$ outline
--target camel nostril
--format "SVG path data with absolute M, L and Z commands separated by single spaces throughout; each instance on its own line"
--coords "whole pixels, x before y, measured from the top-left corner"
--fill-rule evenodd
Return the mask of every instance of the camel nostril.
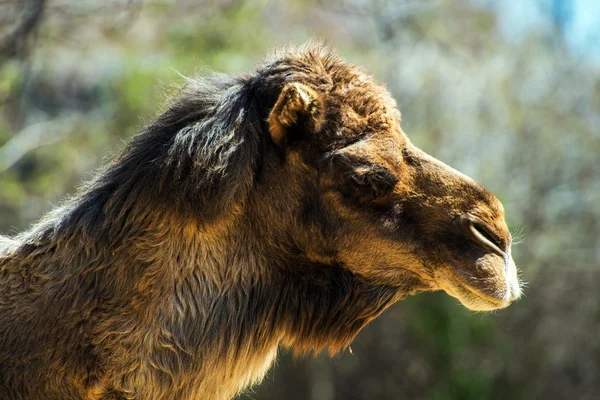
M 462 234 L 480 246 L 489 250 L 490 250 L 504 258 L 506 258 L 506 254 L 504 250 L 502 242 L 492 229 L 476 217 L 469 214 L 458 216 L 458 223 Z
M 496 246 L 501 249 L 502 248 L 502 244 L 495 234 L 491 233 L 492 231 L 488 228 L 480 224 L 475 223 L 471 225 L 471 229 L 477 230 L 478 236 L 480 235 L 489 242 L 490 242 Z

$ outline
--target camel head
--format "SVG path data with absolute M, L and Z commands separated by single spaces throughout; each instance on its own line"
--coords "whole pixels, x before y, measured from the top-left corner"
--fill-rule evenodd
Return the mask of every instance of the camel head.
M 290 217 L 286 227 L 279 227 L 280 237 L 293 244 L 304 257 L 324 265 L 338 265 L 374 284 L 402 287 L 408 292 L 443 290 L 472 310 L 484 311 L 505 308 L 522 294 L 511 252 L 512 241 L 501 202 L 482 185 L 424 152 L 411 143 L 401 127 L 401 118 L 395 102 L 386 89 L 356 67 L 343 62 L 333 55 L 314 50 L 301 52 L 280 58 L 272 70 L 287 68 L 268 116 L 268 128 L 273 143 L 280 151 L 282 160 L 276 180 L 266 180 L 272 192 L 279 197 L 268 200 L 271 206 Z

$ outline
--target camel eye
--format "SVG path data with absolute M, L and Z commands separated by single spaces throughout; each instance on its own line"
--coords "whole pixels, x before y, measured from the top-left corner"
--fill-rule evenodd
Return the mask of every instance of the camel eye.
M 370 165 L 365 167 L 359 167 L 348 174 L 350 186 L 348 189 L 354 196 L 362 201 L 371 201 L 386 195 L 390 192 L 396 183 L 396 179 L 386 168 Z
M 366 175 L 362 174 L 352 174 L 351 179 L 356 185 L 361 186 L 372 186 L 372 181 L 370 177 Z

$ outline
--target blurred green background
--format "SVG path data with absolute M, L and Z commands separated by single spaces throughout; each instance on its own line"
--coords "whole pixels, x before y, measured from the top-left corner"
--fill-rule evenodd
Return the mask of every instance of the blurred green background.
M 399 303 L 365 329 L 352 344 L 353 353 L 295 360 L 284 352 L 263 383 L 243 399 L 434 399 L 599 399 L 600 389 L 600 2 L 589 0 L 452 1 L 403 0 L 179 1 L 4 0 L 0 2 L 0 234 L 14 234 L 28 227 L 94 171 L 161 110 L 167 94 L 187 76 L 210 69 L 235 74 L 250 70 L 273 47 L 322 37 L 348 60 L 364 67 L 390 88 L 401 109 L 405 133 L 422 149 L 483 183 L 504 202 L 510 227 L 522 240 L 512 251 L 528 285 L 524 299 L 505 310 L 490 314 L 471 313 L 444 294 L 422 294 Z

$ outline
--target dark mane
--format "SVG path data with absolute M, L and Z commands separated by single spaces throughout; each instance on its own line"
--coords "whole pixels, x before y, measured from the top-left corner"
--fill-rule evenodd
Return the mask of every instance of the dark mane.
M 263 122 L 268 111 L 255 96 L 256 79 L 242 79 L 223 76 L 214 77 L 190 80 L 166 111 L 156 121 L 134 137 L 115 160 L 100 171 L 96 178 L 80 189 L 80 193 L 72 198 L 61 209 L 64 213 L 54 213 L 57 234 L 89 233 L 94 230 L 108 230 L 112 238 L 119 239 L 114 235 L 118 230 L 123 235 L 131 234 L 126 229 L 133 229 L 142 212 L 167 208 L 177 213 L 191 215 L 209 221 L 243 198 L 251 183 L 259 162 L 259 149 L 267 139 Z

